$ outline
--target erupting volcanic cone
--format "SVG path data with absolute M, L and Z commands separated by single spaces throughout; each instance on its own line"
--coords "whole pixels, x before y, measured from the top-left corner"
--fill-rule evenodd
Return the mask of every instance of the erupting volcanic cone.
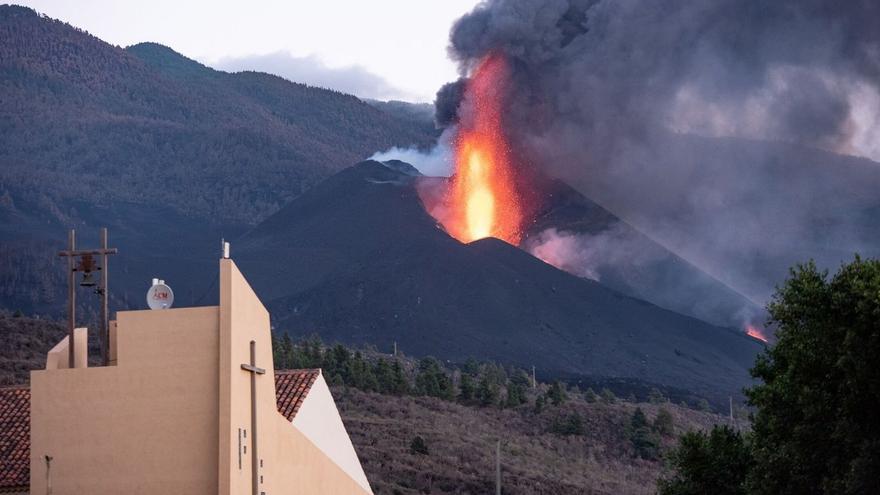
M 516 186 L 516 175 L 510 155 L 510 149 L 502 125 L 502 98 L 504 85 L 508 76 L 508 67 L 502 55 L 491 55 L 480 63 L 467 85 L 464 103 L 468 107 L 462 113 L 455 144 L 455 172 L 446 199 L 450 214 L 444 224 L 449 233 L 462 242 L 469 242 L 487 237 L 495 237 L 517 246 L 521 238 L 523 218 L 520 196 Z

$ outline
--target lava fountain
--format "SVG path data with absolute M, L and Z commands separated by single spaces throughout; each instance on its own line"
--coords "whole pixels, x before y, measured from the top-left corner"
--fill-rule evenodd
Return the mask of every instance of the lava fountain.
M 508 66 L 503 56 L 491 55 L 483 60 L 476 68 L 465 89 L 464 104 L 468 105 L 465 111 L 461 112 L 459 125 L 454 143 L 455 169 L 445 200 L 449 211 L 443 225 L 451 235 L 462 242 L 469 242 L 488 237 L 495 237 L 518 246 L 522 233 L 523 214 L 509 145 L 502 127 L 503 91 L 508 75 Z
M 760 328 L 750 324 L 746 324 L 746 333 L 750 336 L 766 343 L 768 342 L 768 339 Z

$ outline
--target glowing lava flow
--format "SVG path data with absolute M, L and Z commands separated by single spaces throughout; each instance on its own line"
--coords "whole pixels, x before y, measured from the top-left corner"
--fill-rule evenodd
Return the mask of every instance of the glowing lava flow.
M 766 343 L 768 340 L 766 336 L 764 335 L 763 331 L 755 326 L 748 324 L 746 327 L 746 331 L 748 335 L 752 337 L 762 341 Z
M 515 185 L 515 176 L 509 155 L 509 147 L 502 129 L 502 90 L 508 74 L 506 63 L 502 56 L 489 56 L 480 63 L 467 85 L 464 102 L 470 106 L 461 119 L 455 143 L 455 172 L 446 200 L 450 210 L 445 226 L 450 234 L 462 242 L 469 242 L 487 237 L 496 237 L 515 245 L 519 243 L 521 235 L 522 213 Z

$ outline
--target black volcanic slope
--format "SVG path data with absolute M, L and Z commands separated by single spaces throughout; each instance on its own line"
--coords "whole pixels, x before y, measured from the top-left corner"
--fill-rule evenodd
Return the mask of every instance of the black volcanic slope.
M 553 229 L 558 235 L 575 235 L 579 246 L 592 250 L 588 260 L 578 260 L 590 267 L 589 277 L 626 294 L 649 301 L 667 309 L 693 316 L 717 325 L 742 328 L 744 323 L 763 323 L 766 318 L 764 310 L 744 296 L 674 253 L 561 181 L 555 180 L 546 185 L 547 199 L 537 213 L 535 222 L 528 229 L 523 245 L 528 246 L 536 242 L 547 229 Z M 579 275 L 578 266 L 563 268 Z
M 486 239 L 465 246 L 447 235 L 423 209 L 414 186 L 416 172 L 397 162 L 390 167 L 377 162 L 363 162 L 334 176 L 287 205 L 233 245 L 233 255 L 271 310 L 276 330 L 300 334 L 316 332 L 327 340 L 387 347 L 395 340 L 406 353 L 460 361 L 470 356 L 527 366 L 534 365 L 544 372 L 629 378 L 685 389 L 717 400 L 737 392 L 749 381 L 747 371 L 761 345 L 744 335 L 621 294 L 596 282 L 565 273 L 500 240 Z

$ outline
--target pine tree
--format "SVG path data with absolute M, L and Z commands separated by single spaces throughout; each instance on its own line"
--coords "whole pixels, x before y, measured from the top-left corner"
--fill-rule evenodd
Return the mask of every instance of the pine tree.
M 616 397 L 614 393 L 607 388 L 603 388 L 600 394 L 602 402 L 608 404 L 612 404 L 616 401 Z
M 540 414 L 543 410 L 544 409 L 546 404 L 546 400 L 544 396 L 540 395 L 536 397 L 534 407 L 534 413 L 536 414 Z
M 475 378 L 479 373 L 480 369 L 480 365 L 474 358 L 470 357 L 465 362 L 462 369 L 462 372 L 470 375 Z
M 437 360 L 430 357 L 421 360 L 416 378 L 416 388 L 419 394 L 451 400 L 454 394 L 451 380 L 446 374 Z
M 497 404 L 500 396 L 500 388 L 496 381 L 487 374 L 484 374 L 481 378 L 477 390 L 477 397 L 481 405 L 488 406 Z
M 461 402 L 467 404 L 473 402 L 475 399 L 477 390 L 472 378 L 469 374 L 463 373 L 461 375 L 459 387 L 459 395 L 458 397 Z
M 527 402 L 526 395 L 526 390 L 524 385 L 511 381 L 507 387 L 507 393 L 505 401 L 505 407 L 515 407 Z
M 293 349 L 294 347 L 291 339 L 289 333 L 285 332 L 280 340 L 279 351 L 279 356 L 282 369 L 290 369 L 293 364 Z
M 361 352 L 357 351 L 352 358 L 348 361 L 347 366 L 350 384 L 356 388 L 366 391 L 376 391 L 378 388 L 378 382 L 372 370 L 364 358 Z
M 584 396 L 585 400 L 589 403 L 594 403 L 598 400 L 598 396 L 592 388 L 589 388 L 585 391 Z
M 653 430 L 649 424 L 647 418 L 641 408 L 636 408 L 631 418 L 628 429 L 629 437 L 635 452 L 636 456 L 649 460 L 653 460 L 659 457 L 660 438 Z
M 391 366 L 385 358 L 379 358 L 374 365 L 373 369 L 373 373 L 376 378 L 378 391 L 384 394 L 389 394 L 394 393 L 394 385 L 393 381 L 394 379 Z
M 391 374 L 392 372 L 391 382 L 392 386 L 391 391 L 393 394 L 400 395 L 409 394 L 411 390 L 410 382 L 403 370 L 399 360 L 395 359 L 391 366 Z
M 672 436 L 674 432 L 674 420 L 670 412 L 665 407 L 661 407 L 658 412 L 653 424 L 654 429 L 663 436 Z
M 648 399 L 650 403 L 654 404 L 658 404 L 662 403 L 666 401 L 665 397 L 660 390 L 656 388 L 652 388 L 649 393 Z
M 547 397 L 551 402 L 554 406 L 558 406 L 565 402 L 567 398 L 563 385 L 558 381 L 557 381 L 552 384 L 547 393 Z

